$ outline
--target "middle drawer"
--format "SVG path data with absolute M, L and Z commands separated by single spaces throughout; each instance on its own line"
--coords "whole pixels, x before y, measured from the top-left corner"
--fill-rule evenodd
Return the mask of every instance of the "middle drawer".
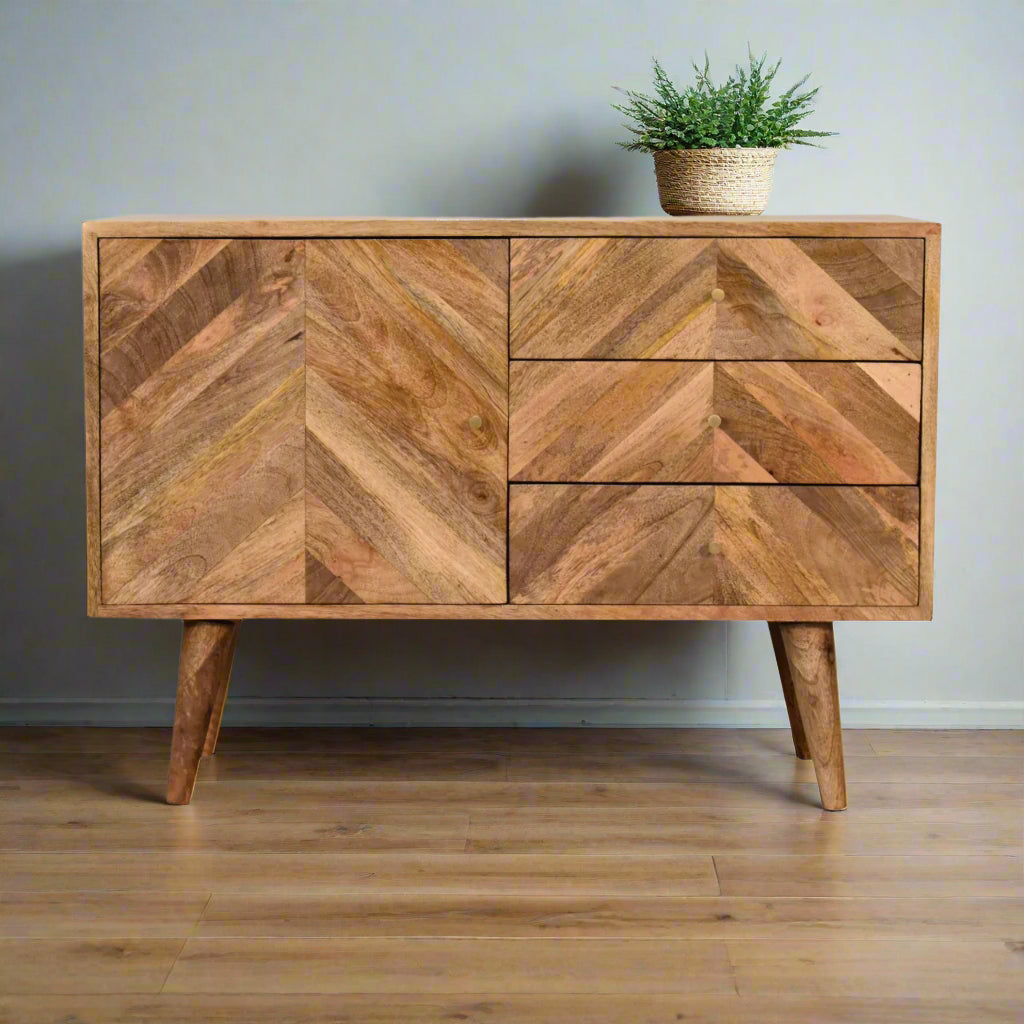
M 510 367 L 509 479 L 518 482 L 687 482 L 849 484 L 914 484 L 918 477 L 921 375 L 920 364 L 879 362 L 539 361 L 517 360 Z

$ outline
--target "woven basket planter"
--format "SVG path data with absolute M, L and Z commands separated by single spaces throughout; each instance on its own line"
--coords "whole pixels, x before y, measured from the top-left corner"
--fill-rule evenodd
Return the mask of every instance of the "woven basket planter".
M 732 215 L 761 214 L 765 208 L 771 191 L 773 167 L 778 150 L 773 148 L 711 148 L 707 149 L 680 149 L 655 152 L 654 157 L 660 203 L 664 211 L 671 215 L 719 214 Z

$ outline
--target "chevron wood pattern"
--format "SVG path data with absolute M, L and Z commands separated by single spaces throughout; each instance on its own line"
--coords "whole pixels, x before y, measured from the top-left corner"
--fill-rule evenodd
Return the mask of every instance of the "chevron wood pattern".
M 922 358 L 924 242 L 920 239 L 803 238 L 656 239 L 652 238 L 539 238 L 511 240 L 510 349 L 514 358 L 816 359 L 897 361 Z
M 583 361 L 540 360 L 511 363 L 509 472 L 512 480 L 528 482 L 664 482 L 913 484 L 917 482 L 921 383 L 920 365 L 908 363 L 681 361 Z M 713 429 L 712 414 L 722 421 Z
M 508 243 L 505 239 L 405 240 L 311 240 L 307 245 L 306 452 L 307 493 L 306 600 L 311 603 L 500 603 L 506 600 L 507 320 Z
M 593 604 L 835 605 L 898 606 L 916 604 L 918 588 L 918 489 L 913 487 L 742 486 L 606 484 L 602 485 L 512 484 L 510 500 L 510 592 L 514 603 Z
M 714 411 L 722 420 L 714 435 L 714 482 L 783 483 L 916 484 L 920 435 L 921 370 L 918 363 L 755 362 L 719 361 L 714 364 Z
M 99 349 L 102 600 L 114 604 L 160 604 L 178 602 L 297 602 L 303 600 L 303 242 L 291 240 L 124 239 L 100 241 Z
M 509 479 L 528 481 L 710 481 L 712 477 L 712 430 L 707 420 L 712 411 L 713 364 L 705 362 L 628 361 L 519 361 L 511 363 Z
M 715 488 L 714 539 L 721 549 L 715 557 L 715 604 L 902 606 L 916 604 L 918 595 L 919 492 L 917 487 L 719 486 Z
M 711 604 L 714 596 L 714 577 L 706 546 L 712 540 L 714 488 L 710 486 L 513 484 L 510 488 L 509 533 L 509 590 L 513 603 L 566 604 Z

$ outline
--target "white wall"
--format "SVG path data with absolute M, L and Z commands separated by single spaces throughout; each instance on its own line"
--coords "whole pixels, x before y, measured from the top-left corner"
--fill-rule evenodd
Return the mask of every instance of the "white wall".
M 719 71 L 744 58 L 746 42 L 784 58 L 784 85 L 809 70 L 821 90 L 816 126 L 842 132 L 824 149 L 782 154 L 769 213 L 900 213 L 942 221 L 943 247 L 935 622 L 837 626 L 846 722 L 1021 724 L 1024 720 L 1022 650 L 1022 317 L 1021 146 L 1024 4 L 1008 2 L 603 2 L 387 2 L 1 2 L 0 6 L 0 322 L 3 332 L 0 414 L 4 588 L 0 600 L 0 720 L 170 721 L 178 632 L 174 623 L 90 621 L 85 618 L 78 228 L 83 219 L 128 213 L 442 215 L 659 214 L 650 158 L 622 152 L 612 84 L 646 88 L 652 54 L 681 76 L 706 47 Z M 244 628 L 228 720 L 660 721 L 782 722 L 768 633 L 762 624 L 251 623 Z

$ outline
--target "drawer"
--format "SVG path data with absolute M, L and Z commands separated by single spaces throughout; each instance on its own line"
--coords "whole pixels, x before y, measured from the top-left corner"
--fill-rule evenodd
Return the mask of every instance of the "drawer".
M 510 490 L 510 600 L 518 604 L 614 604 L 852 606 L 907 606 L 917 604 L 919 493 L 917 487 L 876 487 L 614 484 L 512 484 Z
M 527 238 L 511 240 L 510 310 L 510 354 L 515 358 L 686 359 L 835 359 L 912 362 L 922 357 L 924 239 L 731 238 L 727 239 L 655 238 Z
M 921 376 L 919 364 L 780 361 L 571 361 L 541 360 L 511 362 L 509 479 L 526 482 L 670 482 L 862 484 L 915 484 L 918 476 Z

